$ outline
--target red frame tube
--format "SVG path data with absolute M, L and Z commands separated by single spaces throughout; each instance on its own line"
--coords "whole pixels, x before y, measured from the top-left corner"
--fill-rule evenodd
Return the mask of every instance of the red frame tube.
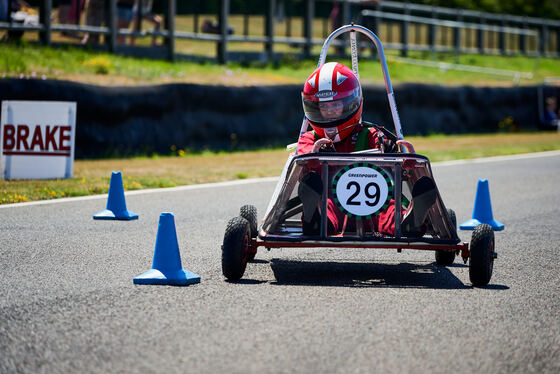
M 425 244 L 412 242 L 406 243 L 379 243 L 373 244 L 365 242 L 361 243 L 355 242 L 351 243 L 345 242 L 293 242 L 265 241 L 258 239 L 253 239 L 250 244 L 251 247 L 256 248 L 260 247 L 273 248 L 310 248 L 314 247 L 321 248 L 376 248 L 399 249 L 435 250 L 460 251 L 464 254 L 470 255 L 468 248 L 468 243 L 462 243 L 454 245 L 443 245 Z
M 439 251 L 437 250 L 448 251 L 452 251 L 461 252 L 461 256 L 465 263 L 470 256 L 470 252 L 468 247 L 468 243 L 464 242 L 456 245 L 435 245 L 415 243 L 387 243 L 371 244 L 366 242 L 362 243 L 325 242 L 274 242 L 264 241 L 260 239 L 252 239 L 248 247 L 248 253 L 256 254 L 259 245 L 268 249 L 273 248 L 310 248 L 314 247 L 321 248 L 361 248 L 365 249 L 370 248 L 376 248 L 395 249 L 400 250 L 405 249 L 428 250 Z

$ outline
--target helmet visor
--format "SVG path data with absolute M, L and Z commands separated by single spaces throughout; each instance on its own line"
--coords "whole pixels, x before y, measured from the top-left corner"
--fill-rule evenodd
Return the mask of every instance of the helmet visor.
M 345 95 L 342 93 L 337 94 L 332 100 L 324 101 L 319 101 L 318 97 L 307 95 L 303 95 L 303 105 L 306 118 L 318 126 L 323 127 L 330 127 L 335 126 L 339 123 L 355 114 L 360 107 L 361 101 L 360 89 L 356 88 Z M 337 96 L 344 96 L 338 99 L 337 100 Z

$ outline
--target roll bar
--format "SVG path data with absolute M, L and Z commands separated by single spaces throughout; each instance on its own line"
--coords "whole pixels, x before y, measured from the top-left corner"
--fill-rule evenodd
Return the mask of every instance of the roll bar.
M 355 32 L 359 32 L 369 37 L 376 46 L 381 64 L 389 103 L 396 133 L 398 140 L 403 140 L 404 138 L 391 83 L 386 60 L 382 44 L 378 37 L 371 31 L 363 26 L 351 24 L 343 26 L 332 32 L 326 39 L 323 44 L 320 55 L 317 67 L 322 66 L 325 62 L 328 49 L 332 41 L 337 37 L 347 32 L 350 32 L 352 62 L 352 70 L 359 80 L 357 50 Z M 301 130 L 300 135 L 304 133 L 307 129 L 307 124 L 304 117 Z

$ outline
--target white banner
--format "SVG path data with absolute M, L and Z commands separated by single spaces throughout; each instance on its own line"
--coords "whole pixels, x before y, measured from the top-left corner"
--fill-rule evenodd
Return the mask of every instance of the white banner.
M 76 102 L 24 101 L 3 101 L 1 115 L 0 150 L 0 176 L 5 179 L 36 179 L 69 178 L 73 177 L 73 170 L 75 135 Z

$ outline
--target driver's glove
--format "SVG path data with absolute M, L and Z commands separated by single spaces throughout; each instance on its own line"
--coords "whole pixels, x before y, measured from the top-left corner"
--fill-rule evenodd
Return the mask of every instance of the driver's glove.
M 377 135 L 377 143 L 378 147 L 382 150 L 383 153 L 397 153 L 399 152 L 399 148 L 398 146 L 393 140 L 386 136 L 380 131 L 379 131 Z
M 328 144 L 323 145 L 319 148 L 319 152 L 322 153 L 336 153 L 336 149 L 335 149 L 333 144 L 332 143 L 328 143 Z
M 312 151 L 313 153 L 318 152 L 336 152 L 332 140 L 324 138 L 317 140 L 314 144 Z

